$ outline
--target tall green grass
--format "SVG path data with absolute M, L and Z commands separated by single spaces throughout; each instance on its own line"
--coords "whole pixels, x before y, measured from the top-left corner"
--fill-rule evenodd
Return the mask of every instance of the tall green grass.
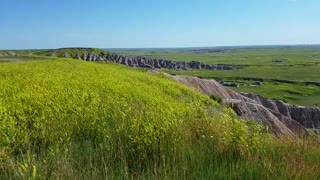
M 261 127 L 250 121 L 238 120 L 236 116 L 230 109 L 223 107 L 209 97 L 203 96 L 160 75 L 150 75 L 142 70 L 111 64 L 98 64 L 64 59 L 8 63 L 2 63 L 0 67 L 0 179 L 166 179 L 262 179 L 266 178 L 289 179 L 311 179 L 320 177 L 319 165 L 320 159 L 319 145 L 305 140 L 277 140 L 272 136 L 264 133 Z

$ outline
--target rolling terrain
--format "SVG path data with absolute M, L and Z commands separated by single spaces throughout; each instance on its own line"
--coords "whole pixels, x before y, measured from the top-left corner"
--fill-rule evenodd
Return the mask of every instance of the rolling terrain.
M 300 105 L 309 106 L 320 105 L 320 99 L 320 46 L 315 45 L 313 46 L 268 46 L 246 47 L 194 48 L 170 49 L 138 49 L 112 50 L 112 52 L 133 56 L 142 56 L 158 58 L 164 58 L 183 61 L 198 61 L 209 64 L 225 64 L 235 68 L 230 71 L 218 71 L 196 70 L 181 71 L 165 70 L 164 71 L 171 74 L 181 74 L 195 76 L 208 79 L 216 79 L 246 85 L 231 89 L 240 92 L 252 92 L 269 98 L 283 100 L 289 103 Z M 263 86 L 248 86 L 256 81 L 262 81 Z
M 319 137 L 310 131 L 301 137 L 295 130 L 306 130 L 299 124 L 274 119 L 278 112 L 271 112 L 271 107 L 267 107 L 258 97 L 249 98 L 229 90 L 213 80 L 209 82 L 198 78 L 189 85 L 183 82 L 189 78 L 178 76 L 171 77 L 153 69 L 133 68 L 109 61 L 97 61 L 105 63 L 97 63 L 75 60 L 77 55 L 81 53 L 83 49 L 62 49 L 56 50 L 38 50 L 15 52 L 1 52 L 8 54 L 1 56 L 0 69 L 0 179 L 39 179 L 43 178 L 64 179 L 76 178 L 81 179 L 103 178 L 118 179 L 206 179 L 211 178 L 246 179 L 277 178 L 302 179 L 317 179 L 320 175 L 319 166 L 320 156 Z M 236 106 L 245 115 L 240 116 L 232 104 L 223 104 L 216 95 L 220 91 L 225 93 L 219 95 L 225 98 L 243 100 Z M 110 52 L 91 49 L 84 50 L 99 58 L 99 54 L 107 57 Z M 245 113 L 252 113 L 250 107 L 257 108 L 261 113 L 260 119 L 253 119 Z M 207 87 L 213 92 L 201 94 L 192 87 Z M 69 58 L 63 58 L 67 50 Z M 273 118 L 265 118 L 264 112 Z M 58 52 L 53 57 L 52 52 Z

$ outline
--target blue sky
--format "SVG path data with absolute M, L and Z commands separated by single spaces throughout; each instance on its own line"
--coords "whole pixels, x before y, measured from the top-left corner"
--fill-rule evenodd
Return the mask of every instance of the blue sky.
M 123 48 L 187 47 L 210 46 L 247 45 L 301 44 L 320 44 L 320 0 L 314 0 L 91 0 L 1 0 L 0 13 L 0 49 L 20 49 L 74 47 Z

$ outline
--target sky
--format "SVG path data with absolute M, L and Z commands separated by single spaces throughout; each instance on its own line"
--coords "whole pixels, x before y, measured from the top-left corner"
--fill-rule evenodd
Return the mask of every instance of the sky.
M 301 44 L 320 44 L 320 0 L 89 0 L 0 0 L 0 49 L 39 49 L 69 47 L 125 48 L 152 48 L 175 47 L 198 47 L 221 46 L 254 45 L 278 45 Z

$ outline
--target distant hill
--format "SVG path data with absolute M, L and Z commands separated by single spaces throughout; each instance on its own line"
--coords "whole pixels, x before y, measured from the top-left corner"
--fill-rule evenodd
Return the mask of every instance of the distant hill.
M 80 59 L 94 61 L 100 60 L 104 60 L 109 54 L 109 52 L 105 50 L 103 50 L 96 48 L 61 48 L 59 49 L 53 49 L 41 51 L 35 53 L 36 55 L 47 56 L 51 56 L 69 58 Z
M 138 57 L 133 57 L 117 54 L 110 53 L 110 52 L 105 50 L 94 48 L 59 48 L 61 49 L 39 50 L 24 51 L 18 52 L 12 52 L 21 55 L 29 55 L 46 56 L 50 56 L 64 58 L 70 58 L 83 60 L 88 61 L 100 62 L 104 62 L 108 61 L 133 67 L 150 68 L 152 69 L 155 68 L 159 69 L 164 68 L 174 70 L 184 70 L 196 69 L 219 70 L 230 70 L 234 69 L 230 66 L 221 64 L 217 65 L 210 64 L 206 64 L 196 61 L 185 62 L 183 61 L 178 61 L 163 59 L 147 57 L 137 56 Z

